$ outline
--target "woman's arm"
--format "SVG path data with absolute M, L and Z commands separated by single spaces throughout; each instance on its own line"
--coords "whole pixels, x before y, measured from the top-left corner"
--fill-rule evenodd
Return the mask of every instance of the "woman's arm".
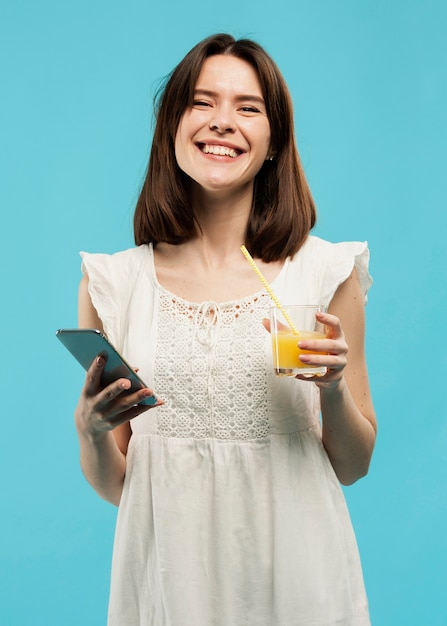
M 131 395 L 120 397 L 121 392 L 131 386 L 127 379 L 119 379 L 104 389 L 101 389 L 100 382 L 104 359 L 100 357 L 95 360 L 88 371 L 85 384 L 75 411 L 75 422 L 79 439 L 81 467 L 87 480 L 102 498 L 118 506 L 120 500 L 126 468 L 126 453 L 131 434 L 129 420 L 150 408 L 143 405 L 136 406 L 137 403 L 152 393 L 149 389 L 142 389 Z M 78 313 L 79 327 L 103 330 L 101 321 L 91 301 L 88 291 L 88 277 L 84 276 L 80 284 Z
M 336 473 L 341 483 L 347 486 L 367 474 L 374 446 L 377 427 L 375 413 L 370 392 L 364 348 L 365 322 L 364 301 L 356 271 L 354 270 L 348 279 L 338 288 L 330 305 L 328 314 L 321 314 L 320 319 L 328 328 L 328 339 L 319 341 L 318 346 L 312 342 L 300 342 L 300 347 L 316 348 L 327 351 L 330 355 L 313 357 L 305 354 L 300 358 L 305 362 L 328 365 L 328 373 L 323 377 L 313 379 L 320 388 L 322 417 L 322 433 L 323 443 Z

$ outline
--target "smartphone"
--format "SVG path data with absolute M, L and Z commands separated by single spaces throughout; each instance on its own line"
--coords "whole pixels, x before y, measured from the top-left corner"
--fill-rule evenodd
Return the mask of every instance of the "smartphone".
M 95 358 L 99 355 L 103 356 L 106 361 L 101 378 L 101 383 L 102 387 L 106 387 L 114 381 L 120 378 L 130 379 L 131 387 L 121 393 L 127 395 L 147 386 L 112 345 L 101 331 L 94 329 L 60 329 L 56 331 L 56 336 L 77 360 L 87 372 Z M 157 397 L 153 395 L 142 400 L 139 404 L 153 406 L 157 401 Z

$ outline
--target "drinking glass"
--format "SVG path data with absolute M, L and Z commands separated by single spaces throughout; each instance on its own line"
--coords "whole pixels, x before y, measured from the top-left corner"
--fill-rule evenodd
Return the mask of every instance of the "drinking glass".
M 270 319 L 274 369 L 277 376 L 295 376 L 299 374 L 309 376 L 324 375 L 328 369 L 324 366 L 312 366 L 299 360 L 300 354 L 317 354 L 314 350 L 303 350 L 298 347 L 298 342 L 305 339 L 325 339 L 325 327 L 316 318 L 316 312 L 326 312 L 326 307 L 322 305 L 287 305 L 280 307 L 274 306 L 270 307 Z M 326 354 L 322 352 L 318 352 L 318 354 Z

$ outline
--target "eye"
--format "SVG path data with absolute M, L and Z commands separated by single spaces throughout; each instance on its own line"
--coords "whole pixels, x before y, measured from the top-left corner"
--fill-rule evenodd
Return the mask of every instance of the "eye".
M 211 105 L 207 102 L 202 100 L 194 100 L 193 102 L 193 106 L 202 107 L 207 107 Z
M 260 113 L 260 110 L 257 108 L 251 105 L 246 105 L 244 106 L 243 106 L 239 109 L 244 113 Z

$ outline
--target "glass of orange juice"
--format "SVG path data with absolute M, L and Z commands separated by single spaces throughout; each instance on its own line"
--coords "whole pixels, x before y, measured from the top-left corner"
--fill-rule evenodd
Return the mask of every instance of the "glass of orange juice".
M 298 374 L 312 376 L 326 374 L 327 368 L 323 366 L 311 366 L 299 360 L 299 354 L 315 354 L 315 351 L 307 350 L 301 350 L 298 346 L 298 342 L 305 339 L 325 339 L 325 326 L 316 320 L 316 312 L 326 312 L 326 307 L 322 305 L 287 305 L 280 308 L 274 306 L 270 308 L 270 327 L 272 343 L 274 372 L 279 376 L 294 376 Z

